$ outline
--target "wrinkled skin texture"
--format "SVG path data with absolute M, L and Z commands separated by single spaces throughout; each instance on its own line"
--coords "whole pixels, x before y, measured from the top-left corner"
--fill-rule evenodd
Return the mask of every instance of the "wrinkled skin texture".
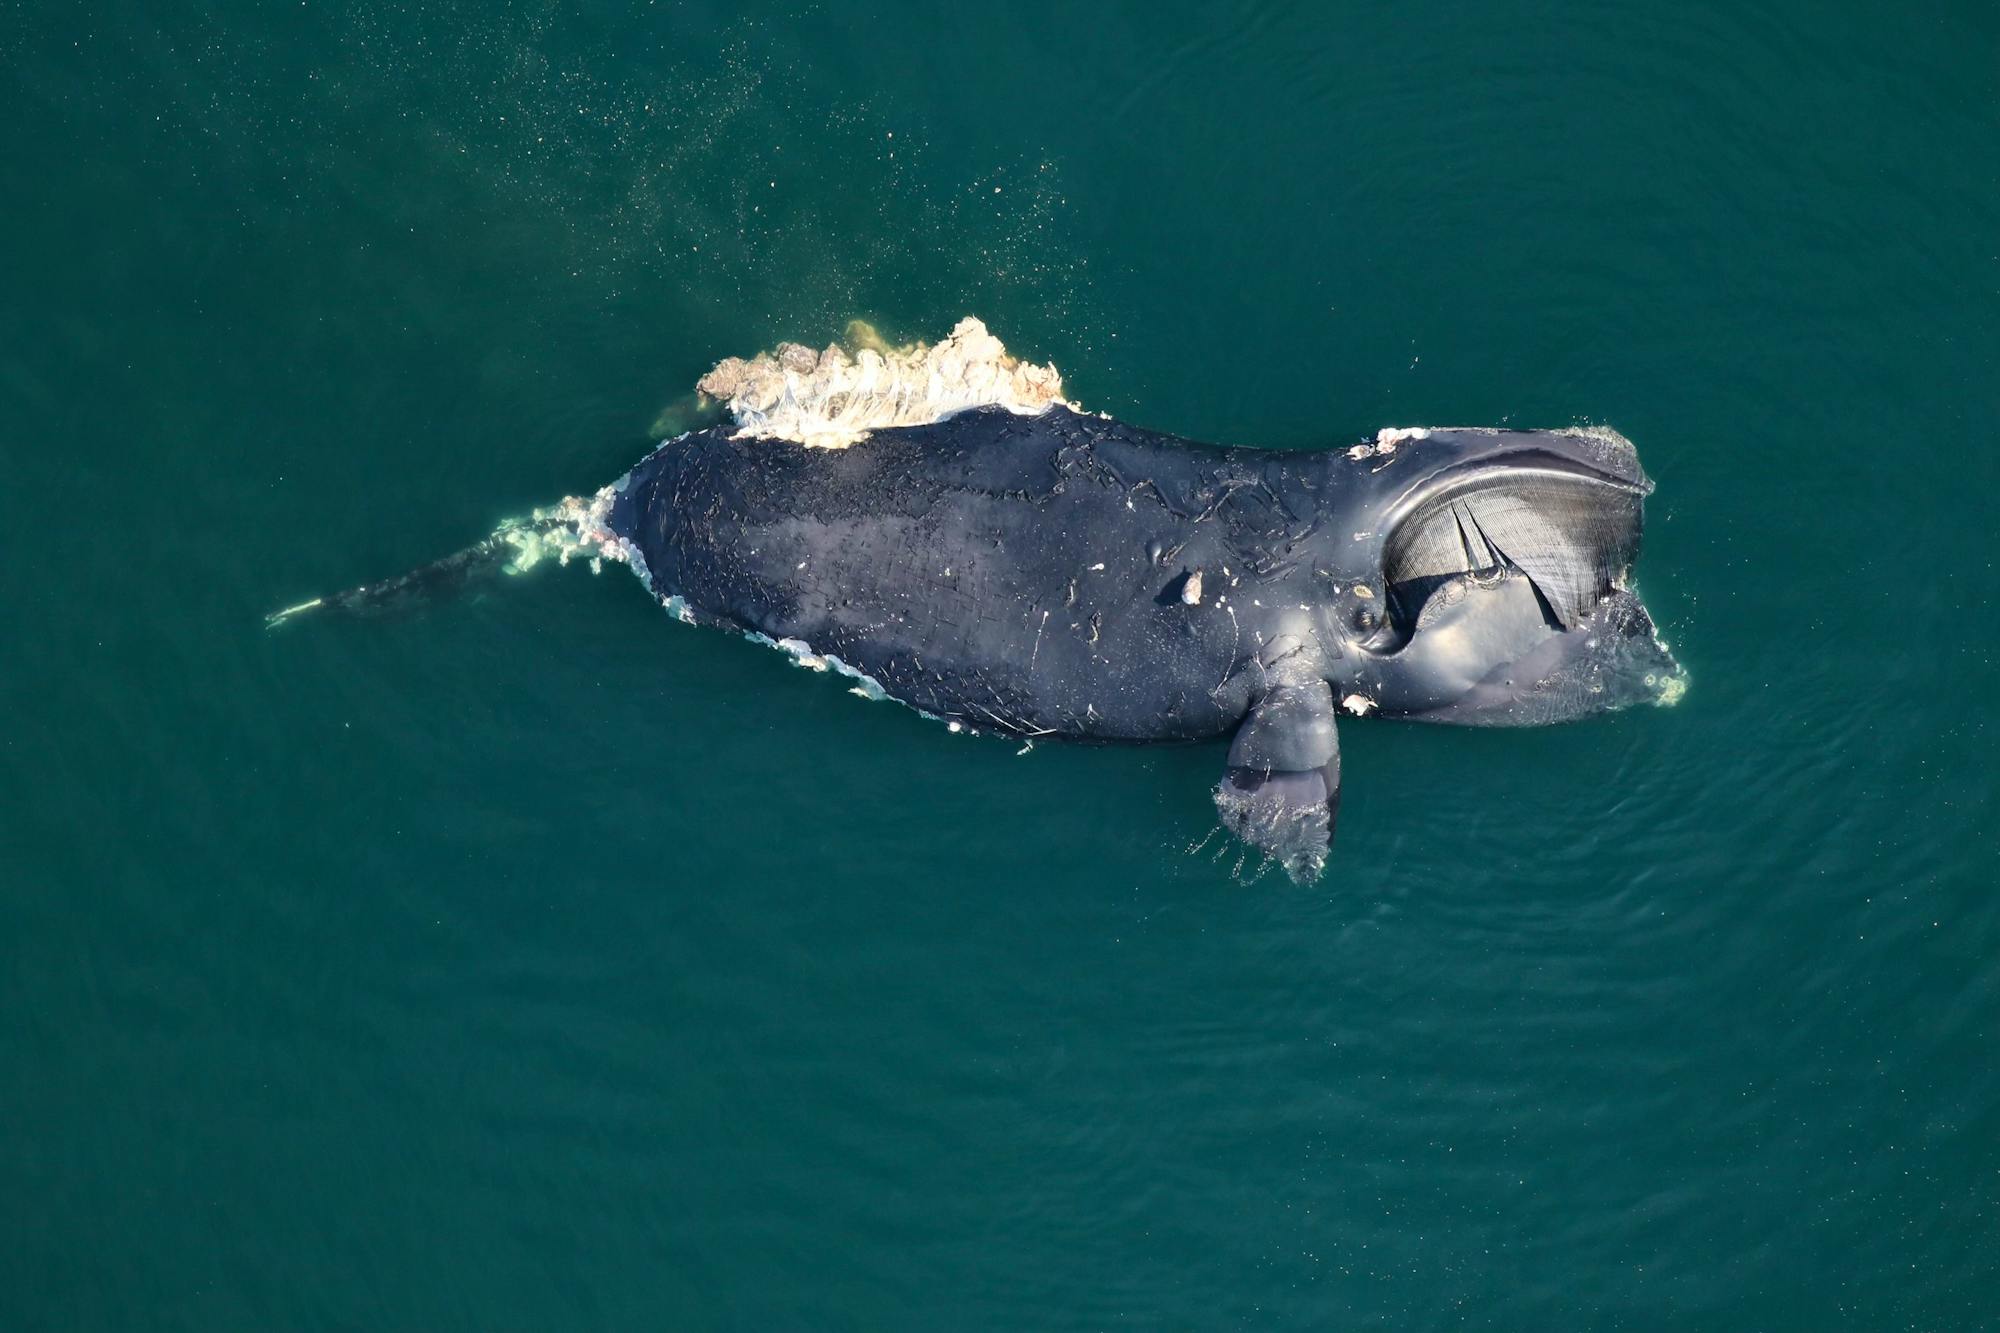
M 1237 738 L 1216 800 L 1227 826 L 1303 879 L 1321 869 L 1340 792 L 1335 709 L 1487 726 L 1550 723 L 1653 698 L 1676 669 L 1623 580 L 1637 549 L 1646 480 L 1628 443 L 1609 433 L 1437 431 L 1383 448 L 1304 452 L 1214 448 L 1057 407 L 1031 417 L 983 409 L 927 425 L 881 430 L 848 450 L 816 450 L 709 429 L 664 444 L 620 482 L 607 525 L 636 547 L 659 596 L 679 595 L 697 621 L 803 642 L 872 676 L 896 700 L 978 730 L 1112 743 Z

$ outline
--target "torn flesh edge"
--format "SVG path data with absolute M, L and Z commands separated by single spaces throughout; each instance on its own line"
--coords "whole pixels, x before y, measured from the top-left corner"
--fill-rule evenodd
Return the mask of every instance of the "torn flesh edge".
M 723 404 L 738 428 L 734 437 L 785 440 L 810 448 L 842 449 L 867 438 L 874 429 L 931 424 L 968 410 L 996 406 L 1020 415 L 1034 415 L 1059 402 L 1081 411 L 1063 398 L 1061 376 L 1054 365 L 1020 361 L 976 317 L 966 316 L 938 343 L 890 347 L 861 320 L 848 325 L 853 351 L 836 343 L 820 351 L 791 342 L 749 359 L 731 357 L 719 363 L 696 385 L 699 395 Z

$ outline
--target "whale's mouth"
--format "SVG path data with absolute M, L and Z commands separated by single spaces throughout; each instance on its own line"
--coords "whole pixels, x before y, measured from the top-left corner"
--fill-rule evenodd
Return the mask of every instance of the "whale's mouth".
M 790 342 L 750 359 L 726 358 L 697 383 L 702 396 L 721 403 L 737 424 L 737 437 L 786 440 L 813 448 L 846 448 L 879 429 L 930 424 L 974 408 L 997 407 L 1028 416 L 1063 401 L 1061 376 L 1053 365 L 1018 360 L 977 318 L 966 317 L 940 342 L 891 347 L 861 320 L 849 324 L 847 345 L 834 344 L 820 351 Z
M 1457 442 L 1478 456 L 1442 469 L 1395 502 L 1383 544 L 1380 569 L 1386 613 L 1366 649 L 1398 663 L 1398 705 L 1410 715 L 1470 722 L 1526 724 L 1555 721 L 1643 702 L 1674 702 L 1686 680 L 1627 581 L 1641 541 L 1644 497 L 1651 489 L 1628 442 L 1610 431 L 1527 434 Z
M 1652 487 L 1633 462 L 1628 470 L 1537 443 L 1443 471 L 1402 501 L 1382 549 L 1382 579 L 1392 628 L 1405 640 L 1419 630 L 1432 600 L 1454 587 L 1516 571 L 1528 581 L 1552 629 L 1572 630 L 1623 582 L 1638 552 L 1643 523 L 1643 499 Z M 1566 436 L 1540 437 L 1561 446 Z

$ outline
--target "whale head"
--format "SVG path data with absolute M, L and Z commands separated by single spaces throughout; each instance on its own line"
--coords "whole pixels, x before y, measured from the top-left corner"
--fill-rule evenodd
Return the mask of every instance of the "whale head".
M 1673 702 L 1684 688 L 1685 677 L 1628 581 L 1643 527 L 1643 500 L 1652 488 L 1629 441 L 1614 432 L 1597 429 L 1557 432 L 1431 431 L 1404 442 L 1408 465 L 1394 482 L 1379 487 L 1366 569 L 1346 593 L 1338 624 L 1345 640 L 1342 673 L 1356 705 L 1389 715 L 1474 725 L 1534 725 L 1567 720 L 1645 702 Z

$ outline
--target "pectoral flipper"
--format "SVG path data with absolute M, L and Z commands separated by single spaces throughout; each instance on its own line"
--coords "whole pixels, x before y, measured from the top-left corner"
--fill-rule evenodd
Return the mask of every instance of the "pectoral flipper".
M 1225 776 L 1213 796 L 1224 825 L 1239 838 L 1279 861 L 1297 883 L 1315 879 L 1325 864 L 1333 833 L 1340 795 L 1339 753 L 1332 691 L 1323 680 L 1275 686 L 1258 701 L 1240 727 L 1230 748 Z

